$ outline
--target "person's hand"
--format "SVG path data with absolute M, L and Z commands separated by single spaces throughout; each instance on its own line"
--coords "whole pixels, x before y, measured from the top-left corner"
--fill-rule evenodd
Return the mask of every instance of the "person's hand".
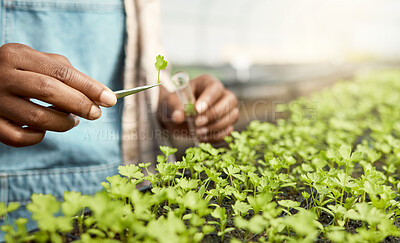
M 197 114 L 195 118 L 196 132 L 199 139 L 204 142 L 217 142 L 221 140 L 232 132 L 234 128 L 233 126 L 239 117 L 238 100 L 233 92 L 225 88 L 221 82 L 213 76 L 207 75 L 202 75 L 190 81 L 191 88 L 194 94 L 196 100 L 194 105 Z M 174 92 L 172 93 L 165 93 L 160 96 L 159 115 L 162 122 L 166 127 L 173 130 L 180 129 L 187 129 L 185 118 L 184 109 L 179 100 L 178 95 Z
M 19 147 L 37 144 L 43 139 L 46 131 L 64 132 L 79 124 L 78 116 L 91 120 L 97 119 L 102 115 L 99 105 L 107 107 L 113 106 L 116 102 L 116 98 L 112 91 L 104 85 L 73 68 L 66 57 L 59 55 L 40 52 L 24 45 L 11 43 L 0 46 L 0 142 L 10 146 Z M 46 102 L 52 106 L 46 107 L 30 102 L 31 98 Z

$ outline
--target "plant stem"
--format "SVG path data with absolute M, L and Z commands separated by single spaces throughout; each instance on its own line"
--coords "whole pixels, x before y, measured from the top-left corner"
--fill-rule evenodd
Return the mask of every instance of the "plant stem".
M 345 175 L 342 188 L 342 192 L 340 204 L 342 205 L 344 196 L 345 188 L 347 179 L 348 169 L 348 165 L 346 165 Z

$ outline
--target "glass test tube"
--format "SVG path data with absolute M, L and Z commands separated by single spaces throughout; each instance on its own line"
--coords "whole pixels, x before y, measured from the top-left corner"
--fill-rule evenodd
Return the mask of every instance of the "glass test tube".
M 192 138 L 195 146 L 199 146 L 199 142 L 196 133 L 196 129 L 194 120 L 196 115 L 195 106 L 194 108 L 195 99 L 190 87 L 189 83 L 190 79 L 188 73 L 180 71 L 174 74 L 171 79 L 176 88 L 176 91 L 180 101 L 184 108 L 185 115 L 189 130 L 189 134 Z

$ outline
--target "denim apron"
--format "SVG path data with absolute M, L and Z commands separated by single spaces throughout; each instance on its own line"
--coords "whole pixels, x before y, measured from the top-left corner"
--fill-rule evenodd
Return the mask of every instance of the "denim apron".
M 65 133 L 47 132 L 44 140 L 36 145 L 23 148 L 12 148 L 0 143 L 0 201 L 8 203 L 16 201 L 23 205 L 21 209 L 8 215 L 9 223 L 20 216 L 30 218 L 30 213 L 26 211 L 24 206 L 29 202 L 32 193 L 50 193 L 61 201 L 64 191 L 80 191 L 85 194 L 92 194 L 101 189 L 100 182 L 105 181 L 106 177 L 116 174 L 122 159 L 121 150 L 121 122 L 122 104 L 120 100 L 114 108 L 102 108 L 102 117 L 95 121 L 88 121 L 81 118 L 78 126 Z M 56 53 L 66 56 L 75 68 L 101 82 L 114 90 L 122 88 L 122 77 L 124 55 L 125 19 L 123 0 L 0 0 L 1 45 L 12 42 L 24 44 L 43 52 Z M 28 223 L 29 228 L 35 228 L 33 221 Z M 0 225 L 5 224 L 4 219 L 0 219 Z M 0 232 L 0 242 L 5 236 Z

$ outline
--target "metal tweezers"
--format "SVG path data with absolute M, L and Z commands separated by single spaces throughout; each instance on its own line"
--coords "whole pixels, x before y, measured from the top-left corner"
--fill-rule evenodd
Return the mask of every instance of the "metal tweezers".
M 121 98 L 126 97 L 126 96 L 134 94 L 148 89 L 162 85 L 162 83 L 158 83 L 160 84 L 149 85 L 136 87 L 131 89 L 122 90 L 116 91 L 114 91 L 114 93 L 118 99 Z

